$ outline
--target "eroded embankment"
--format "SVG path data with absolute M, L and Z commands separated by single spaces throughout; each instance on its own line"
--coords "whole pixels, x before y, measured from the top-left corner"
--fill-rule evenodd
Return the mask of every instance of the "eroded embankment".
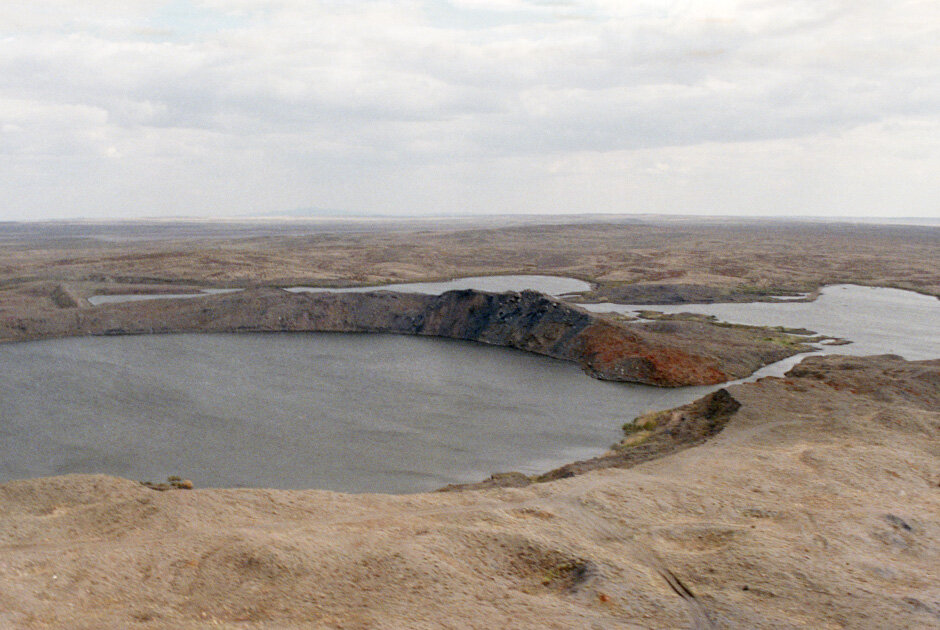
M 702 322 L 629 322 L 590 313 L 567 303 L 531 291 L 495 294 L 470 290 L 452 291 L 439 296 L 385 292 L 292 294 L 273 289 L 253 289 L 234 294 L 210 296 L 196 300 L 160 300 L 51 311 L 0 321 L 0 340 L 12 341 L 64 336 L 201 332 L 240 332 L 311 331 L 396 333 L 446 337 L 510 347 L 577 363 L 595 378 L 665 386 L 706 385 L 746 376 L 758 368 L 799 352 L 803 348 L 764 337 L 760 331 L 721 328 Z
M 524 487 L 534 483 L 544 483 L 607 468 L 629 468 L 645 462 L 654 460 L 703 443 L 720 432 L 740 407 L 740 403 L 723 388 L 690 403 L 673 409 L 648 413 L 623 426 L 625 437 L 608 452 L 593 458 L 569 463 L 539 475 L 528 476 L 518 472 L 498 473 L 481 482 L 462 484 L 450 484 L 438 490 L 443 492 L 476 490 L 500 487 Z

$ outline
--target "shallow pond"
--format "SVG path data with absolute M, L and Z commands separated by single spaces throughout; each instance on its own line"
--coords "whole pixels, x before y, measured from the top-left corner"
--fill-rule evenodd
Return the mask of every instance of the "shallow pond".
M 471 289 L 490 292 L 500 292 L 534 290 L 549 295 L 558 296 L 587 291 L 592 288 L 590 284 L 579 279 L 555 276 L 533 275 L 506 275 L 498 276 L 465 277 L 446 281 L 389 284 L 365 287 L 354 287 L 333 289 L 318 287 L 291 287 L 284 289 L 291 292 L 364 292 L 384 290 L 407 293 L 417 293 L 439 295 L 447 291 Z
M 170 293 L 130 294 L 96 295 L 88 298 L 89 303 L 96 306 L 103 304 L 142 301 L 158 299 L 190 299 L 202 297 L 209 295 L 230 293 L 242 291 L 239 289 L 204 289 L 196 293 L 178 294 Z
M 497 293 L 511 291 L 533 290 L 554 296 L 559 296 L 588 291 L 593 287 L 585 281 L 567 277 L 536 275 L 507 275 L 494 276 L 467 277 L 437 282 L 399 283 L 360 287 L 330 288 L 301 286 L 287 287 L 283 290 L 294 293 L 307 292 L 367 292 L 384 290 L 397 292 L 439 295 L 447 291 L 470 289 Z M 161 299 L 191 299 L 213 294 L 236 292 L 242 289 L 205 289 L 200 292 L 184 294 L 165 293 L 96 295 L 87 299 L 92 305 Z

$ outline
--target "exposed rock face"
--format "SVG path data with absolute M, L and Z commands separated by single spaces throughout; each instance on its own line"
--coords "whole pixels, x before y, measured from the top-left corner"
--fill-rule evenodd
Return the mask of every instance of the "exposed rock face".
M 439 336 L 511 347 L 578 363 L 595 378 L 667 386 L 714 384 L 746 375 L 765 364 L 793 355 L 797 350 L 769 343 L 757 333 L 716 328 L 700 322 L 670 322 L 628 323 L 598 315 L 533 291 L 495 294 L 470 290 L 449 292 L 439 296 L 387 292 L 294 294 L 274 289 L 254 289 L 232 294 L 211 296 L 194 300 L 156 300 L 50 312 L 0 323 L 0 340 L 22 340 L 56 336 L 187 332 L 312 331 L 375 332 Z
M 661 385 L 694 384 L 716 384 L 730 379 L 729 374 L 737 372 L 729 364 L 719 368 L 718 362 L 673 346 L 654 342 L 648 328 L 642 325 L 629 326 L 600 323 L 592 326 L 584 331 L 580 348 L 583 365 L 592 376 L 606 380 L 625 381 Z M 703 344 L 706 350 L 718 350 L 714 344 Z
M 496 345 L 513 347 L 561 359 L 577 360 L 582 356 L 580 334 L 596 323 L 597 318 L 582 310 L 533 291 L 497 294 L 467 290 L 448 292 L 430 299 L 424 311 L 415 318 L 411 330 L 401 331 L 417 334 L 465 339 Z

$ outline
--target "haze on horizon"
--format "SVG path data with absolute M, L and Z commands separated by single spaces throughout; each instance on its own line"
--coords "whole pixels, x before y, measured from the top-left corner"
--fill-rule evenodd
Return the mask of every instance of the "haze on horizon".
M 290 0 L 90 0 L 7 0 L 0 16 L 0 220 L 269 214 L 310 207 L 383 215 L 607 213 L 921 217 L 940 217 L 940 3 L 930 0 L 885 3 L 862 0 L 704 0 L 700 2 L 509 0 L 320 1 Z

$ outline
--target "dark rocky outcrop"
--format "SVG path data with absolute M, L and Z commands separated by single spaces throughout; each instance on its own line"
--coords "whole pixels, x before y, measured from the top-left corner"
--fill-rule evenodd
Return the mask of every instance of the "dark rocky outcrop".
M 367 293 L 290 293 L 275 289 L 250 289 L 241 292 L 189 300 L 152 300 L 46 312 L 32 317 L 0 321 L 0 340 L 22 340 L 61 336 L 201 332 L 255 332 L 304 331 L 375 332 L 447 337 L 509 347 L 578 363 L 594 378 L 667 386 L 715 384 L 746 375 L 765 364 L 799 351 L 767 341 L 759 333 L 721 329 L 702 322 L 626 322 L 590 313 L 568 303 L 531 291 L 494 294 L 471 290 L 453 291 L 437 296 L 380 291 Z

